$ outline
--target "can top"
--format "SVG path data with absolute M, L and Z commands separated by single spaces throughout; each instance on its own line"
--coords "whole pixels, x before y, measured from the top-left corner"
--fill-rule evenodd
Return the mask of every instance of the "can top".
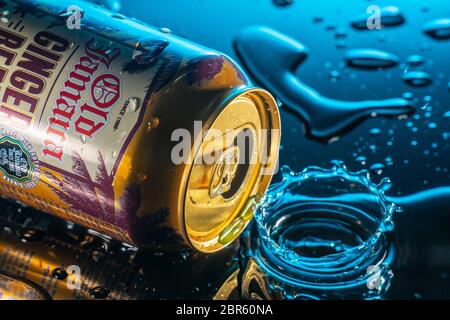
M 193 247 L 202 252 L 211 252 L 218 251 L 232 242 L 238 237 L 252 219 L 257 199 L 263 195 L 267 189 L 277 166 L 280 138 L 280 116 L 275 99 L 266 91 L 259 89 L 250 89 L 225 102 L 219 109 L 211 125 L 201 134 L 201 140 L 197 145 L 194 161 L 190 169 L 184 200 L 184 218 L 185 235 Z

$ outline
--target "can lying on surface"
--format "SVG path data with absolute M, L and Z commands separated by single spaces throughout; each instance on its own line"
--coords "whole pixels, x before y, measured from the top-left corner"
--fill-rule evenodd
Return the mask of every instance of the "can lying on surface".
M 255 197 L 264 193 L 276 168 L 280 137 L 280 120 L 276 102 L 267 91 L 253 88 L 238 67 L 224 55 L 154 29 L 134 20 L 84 1 L 42 0 L 1 1 L 3 16 L 0 27 L 0 191 L 3 195 L 137 246 L 181 247 L 187 244 L 203 252 L 217 251 L 233 241 L 250 221 Z

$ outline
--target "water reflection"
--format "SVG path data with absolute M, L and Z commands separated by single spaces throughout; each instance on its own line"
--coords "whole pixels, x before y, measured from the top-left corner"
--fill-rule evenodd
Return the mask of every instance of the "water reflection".
M 12 202 L 3 200 L 0 204 L 0 272 L 23 279 L 44 293 L 45 297 L 59 300 L 90 299 L 126 300 L 131 299 L 179 299 L 183 298 L 208 299 L 212 297 L 232 269 L 235 263 L 236 246 L 228 248 L 220 253 L 209 255 L 189 251 L 177 252 L 165 252 L 145 250 L 137 250 L 125 244 L 114 241 L 100 234 Z M 21 293 L 9 285 L 0 287 L 6 288 L 3 297 L 18 297 Z M 31 295 L 24 299 L 35 299 Z

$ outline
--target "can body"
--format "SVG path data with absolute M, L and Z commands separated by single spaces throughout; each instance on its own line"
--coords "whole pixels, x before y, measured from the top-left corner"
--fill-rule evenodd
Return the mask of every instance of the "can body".
M 219 250 L 234 239 L 250 220 L 242 208 L 247 208 L 249 199 L 265 191 L 275 166 L 280 133 L 269 133 L 268 139 L 262 139 L 261 130 L 279 128 L 279 118 L 276 104 L 270 94 L 250 87 L 247 79 L 236 65 L 226 56 L 156 30 L 120 15 L 83 1 L 56 1 L 19 0 L 12 2 L 7 1 L 3 11 L 9 13 L 0 26 L 0 190 L 3 195 L 131 244 L 181 247 L 187 245 L 206 252 Z M 226 122 L 242 133 L 248 122 L 256 142 L 252 152 L 258 155 L 267 150 L 269 160 L 265 163 L 258 161 L 246 166 L 243 173 L 227 161 L 235 154 L 231 146 L 221 146 L 222 159 L 212 166 L 194 162 L 212 140 L 203 130 L 218 127 L 223 130 Z M 175 130 L 191 133 L 188 161 L 173 161 L 174 149 L 179 141 L 173 139 Z M 80 19 L 81 23 L 72 25 L 72 19 Z M 228 215 L 217 218 L 224 210 Z

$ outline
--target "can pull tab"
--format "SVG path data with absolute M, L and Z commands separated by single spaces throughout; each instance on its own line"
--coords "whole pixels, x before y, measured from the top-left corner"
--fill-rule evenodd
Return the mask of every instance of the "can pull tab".
M 227 192 L 231 189 L 231 185 L 236 175 L 238 169 L 240 156 L 240 151 L 238 147 L 234 146 L 224 151 L 217 161 L 215 166 L 211 180 L 209 194 L 211 199 L 213 199 L 220 195 L 222 195 Z

